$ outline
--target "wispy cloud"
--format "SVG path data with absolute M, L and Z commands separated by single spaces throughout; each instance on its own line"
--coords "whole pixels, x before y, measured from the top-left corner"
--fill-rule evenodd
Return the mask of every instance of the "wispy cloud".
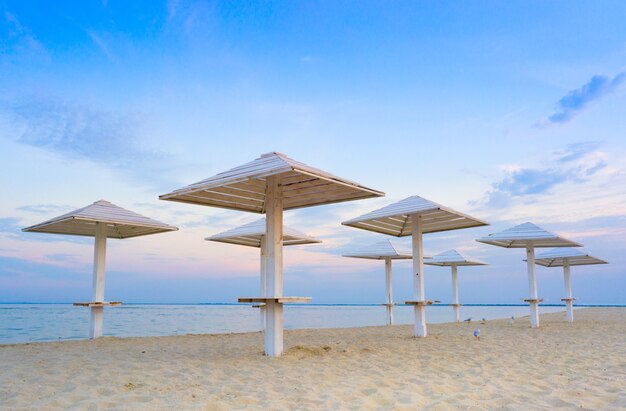
M 116 62 L 116 57 L 112 52 L 108 44 L 101 35 L 92 30 L 87 30 L 88 35 L 92 41 L 102 52 L 106 56 L 109 61 Z
M 2 18 L 0 18 L 0 37 L 4 39 L 0 44 L 0 54 L 7 56 L 13 54 L 27 57 L 31 57 L 45 60 L 49 60 L 49 54 L 46 48 L 35 35 L 30 28 L 22 24 L 16 15 L 8 11 L 4 11 Z
M 60 213 L 65 211 L 69 211 L 72 207 L 67 205 L 45 204 L 36 204 L 32 205 L 26 205 L 18 207 L 17 208 L 18 211 L 23 211 L 33 213 L 41 214 Z
M 18 224 L 19 219 L 11 217 L 6 217 L 8 218 L 0 218 L 0 233 L 15 233 L 20 232 L 20 228 Z
M 571 91 L 557 102 L 555 110 L 553 114 L 549 116 L 547 120 L 540 122 L 540 125 L 545 125 L 562 123 L 566 123 L 587 107 L 590 103 L 603 97 L 616 89 L 623 83 L 626 78 L 626 72 L 622 72 L 611 78 L 607 76 L 595 75 L 588 82 L 577 89 Z
M 587 142 L 583 142 L 568 144 L 564 150 L 556 152 L 555 155 L 558 159 L 558 163 L 565 163 L 577 160 L 593 151 L 597 149 L 601 146 L 602 142 L 598 141 L 589 141 Z
M 602 153 L 596 151 L 600 144 L 599 142 L 584 142 L 568 145 L 565 149 L 554 153 L 553 165 L 549 167 L 508 167 L 505 172 L 506 176 L 500 180 L 493 183 L 492 188 L 487 194 L 487 206 L 499 208 L 508 206 L 511 199 L 518 197 L 546 194 L 559 185 L 566 183 L 580 183 L 585 182 L 592 176 L 608 166 L 607 162 L 604 158 Z
M 16 137 L 19 143 L 42 148 L 70 157 L 86 158 L 98 162 L 112 163 L 125 162 L 133 158 L 145 156 L 136 146 L 136 137 L 138 130 L 138 122 L 136 118 L 128 114 L 107 110 L 102 110 L 84 106 L 75 105 L 51 99 L 33 99 L 13 106 L 13 113 L 16 121 L 23 131 Z
M 45 258 L 51 261 L 62 262 L 74 260 L 77 256 L 76 254 L 58 253 L 55 254 L 47 254 L 46 253 Z

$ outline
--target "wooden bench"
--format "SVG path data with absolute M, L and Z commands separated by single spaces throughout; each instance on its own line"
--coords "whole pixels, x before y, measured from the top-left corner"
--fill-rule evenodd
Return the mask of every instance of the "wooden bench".
M 112 301 L 114 302 L 77 302 L 73 303 L 73 306 L 90 307 L 98 307 L 113 306 L 117 306 L 122 305 L 122 302 L 116 301 Z
M 313 299 L 310 297 L 241 297 L 237 299 L 239 303 L 264 303 L 266 304 L 270 302 L 282 304 L 289 303 L 306 303 L 311 301 Z
M 405 301 L 404 305 L 405 304 L 409 305 L 422 306 L 428 306 L 433 304 L 433 301 L 426 300 L 424 301 Z

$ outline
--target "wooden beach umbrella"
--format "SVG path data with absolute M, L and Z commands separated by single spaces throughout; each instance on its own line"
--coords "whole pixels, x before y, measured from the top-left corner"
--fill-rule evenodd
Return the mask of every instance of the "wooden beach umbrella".
M 487 263 L 477 260 L 472 260 L 467 258 L 457 251 L 452 249 L 433 256 L 432 258 L 425 262 L 426 265 L 439 266 L 447 266 L 451 267 L 453 294 L 453 309 L 456 322 L 460 322 L 460 308 L 458 288 L 458 266 L 472 266 L 487 265 Z
M 411 250 L 400 246 L 393 243 L 389 240 L 384 240 L 357 250 L 351 253 L 342 256 L 346 257 L 379 260 L 385 260 L 386 301 L 385 305 L 387 313 L 387 325 L 394 325 L 393 309 L 392 280 L 392 260 L 408 260 L 412 259 Z
M 598 258 L 589 255 L 580 250 L 567 247 L 569 248 L 557 248 L 546 251 L 537 255 L 535 259 L 536 264 L 546 267 L 563 267 L 565 289 L 566 297 L 560 300 L 565 301 L 566 307 L 566 318 L 568 322 L 573 322 L 573 301 L 575 300 L 572 295 L 572 290 L 570 272 L 570 267 L 584 265 L 607 264 L 607 262 Z
M 122 208 L 104 200 L 99 200 L 90 205 L 33 226 L 25 228 L 21 231 L 95 237 L 93 276 L 93 293 L 91 302 L 77 303 L 73 305 L 90 307 L 91 314 L 90 321 L 90 338 L 97 338 L 102 336 L 103 328 L 103 307 L 122 304 L 118 302 L 104 302 L 106 246 L 107 238 L 121 239 L 179 230 L 171 226 Z
M 342 223 L 344 225 L 399 237 L 412 235 L 413 277 L 413 300 L 405 303 L 414 305 L 415 317 L 414 335 L 421 337 L 427 336 L 425 312 L 425 306 L 433 303 L 425 299 L 424 276 L 423 234 L 488 225 L 488 223 L 418 196 L 413 196 Z
M 309 298 L 283 297 L 282 254 L 283 236 L 282 229 L 283 211 L 305 207 L 383 196 L 382 192 L 371 189 L 296 161 L 280 153 L 273 152 L 264 155 L 250 162 L 194 184 L 161 196 L 159 199 L 266 214 L 267 280 L 267 295 L 256 298 L 240 298 L 239 302 L 257 302 L 266 303 L 267 319 L 265 338 L 265 353 L 271 356 L 279 356 L 283 350 L 283 302 L 308 301 Z
M 266 278 L 267 256 L 265 236 L 266 232 L 266 219 L 262 218 L 255 221 L 215 235 L 205 238 L 205 240 L 254 247 L 260 249 L 260 296 L 265 298 L 267 289 Z M 289 227 L 283 225 L 283 246 L 321 243 L 321 241 Z M 265 330 L 265 307 L 262 303 L 260 307 L 261 326 L 261 330 Z
M 535 328 L 539 327 L 539 316 L 538 305 L 542 300 L 538 296 L 535 268 L 535 263 L 534 248 L 562 247 L 578 247 L 582 245 L 547 231 L 529 222 L 512 227 L 497 233 L 491 234 L 483 238 L 477 239 L 478 242 L 508 248 L 526 248 L 526 255 L 529 289 L 529 298 L 525 300 L 530 305 L 530 317 L 531 327 Z

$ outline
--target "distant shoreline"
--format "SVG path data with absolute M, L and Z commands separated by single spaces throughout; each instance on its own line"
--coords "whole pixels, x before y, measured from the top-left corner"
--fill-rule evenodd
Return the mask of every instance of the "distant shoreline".
M 250 303 L 209 302 L 195 303 L 180 303 L 158 302 L 124 302 L 123 305 L 159 305 L 194 306 L 198 305 L 237 306 L 254 305 Z M 349 307 L 365 307 L 380 306 L 382 303 L 357 303 L 353 304 L 349 303 L 293 303 L 288 306 L 314 306 L 321 307 L 325 306 L 338 307 L 344 306 Z M 462 306 L 475 307 L 524 307 L 529 305 L 525 303 L 467 303 Z M 0 302 L 0 305 L 72 305 L 72 302 Z M 626 308 L 626 304 L 611 304 L 589 303 L 587 304 L 574 304 L 575 307 L 622 308 Z M 542 303 L 538 306 L 551 307 L 565 307 L 565 304 L 559 303 Z M 431 306 L 450 306 L 453 304 L 441 303 L 435 303 Z M 396 306 L 406 306 L 406 304 L 397 303 Z

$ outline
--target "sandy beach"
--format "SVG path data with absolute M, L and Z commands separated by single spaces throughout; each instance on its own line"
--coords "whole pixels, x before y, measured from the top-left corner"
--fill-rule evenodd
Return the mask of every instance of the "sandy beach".
M 575 324 L 565 323 L 563 313 L 541 315 L 541 329 L 530 329 L 527 318 L 517 319 L 512 326 L 505 320 L 466 324 L 434 324 L 429 327 L 430 335 L 424 339 L 412 338 L 410 326 L 285 331 L 286 352 L 280 359 L 262 356 L 263 342 L 261 333 L 135 338 L 104 338 L 94 341 L 74 341 L 0 346 L 0 408 L 12 410 L 47 409 L 193 409 L 214 410 L 237 409 L 511 409 L 624 409 L 626 405 L 626 308 L 589 308 L 577 310 Z M 481 329 L 481 341 L 475 340 L 471 331 Z

